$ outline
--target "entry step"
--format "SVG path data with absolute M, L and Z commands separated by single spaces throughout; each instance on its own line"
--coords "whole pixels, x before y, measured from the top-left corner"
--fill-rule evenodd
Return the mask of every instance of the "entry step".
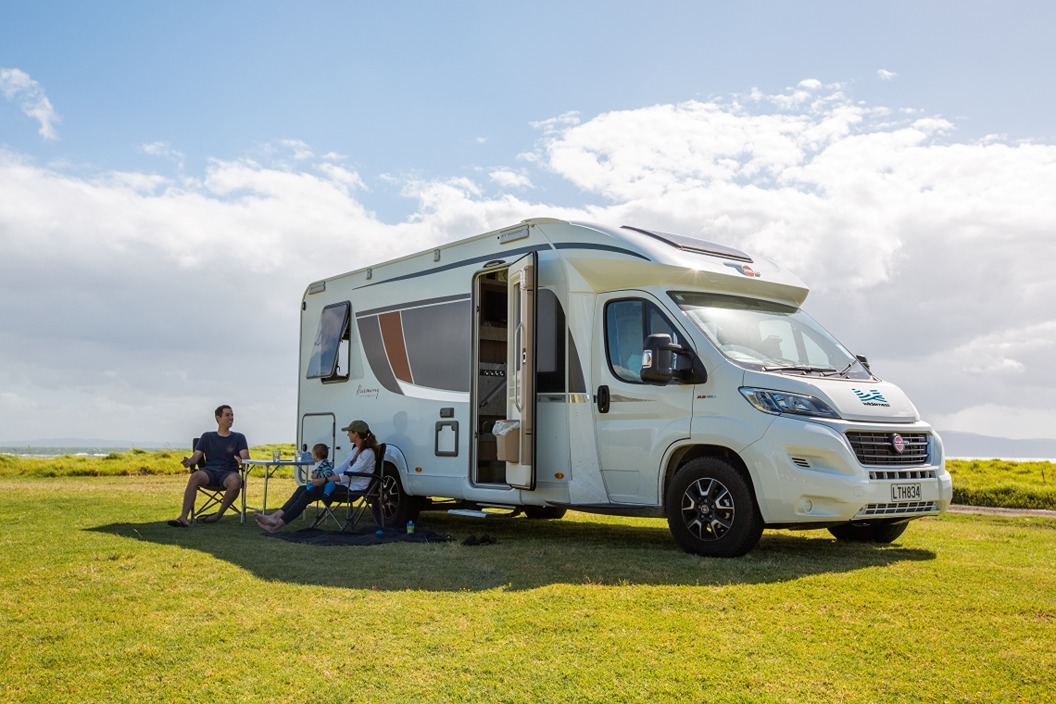
M 504 511 L 486 511 L 481 509 L 461 508 L 448 510 L 447 513 L 457 515 L 479 518 L 506 518 L 515 516 L 519 511 L 514 506 L 500 506 L 496 505 L 487 507 L 492 508 L 504 509 Z

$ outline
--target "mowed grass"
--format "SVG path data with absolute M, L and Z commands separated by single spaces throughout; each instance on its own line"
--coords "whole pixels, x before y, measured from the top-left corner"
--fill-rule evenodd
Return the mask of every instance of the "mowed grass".
M 721 560 L 689 556 L 674 545 L 662 520 L 601 517 L 571 512 L 561 521 L 465 518 L 424 513 L 418 525 L 459 539 L 446 543 L 324 548 L 276 540 L 230 515 L 216 525 L 173 530 L 164 523 L 176 514 L 184 476 L 0 478 L 0 701 L 21 702 L 858 702 L 1056 702 L 1056 520 L 956 514 L 919 520 L 892 546 L 836 544 L 825 531 L 766 531 L 758 547 L 743 559 Z M 292 479 L 272 480 L 268 502 L 273 509 L 293 489 Z M 500 540 L 496 545 L 464 547 L 460 539 L 486 531 Z M 250 483 L 249 503 L 260 503 L 261 482 Z
M 976 506 L 1056 510 L 1056 464 L 1047 461 L 963 460 L 947 460 L 947 467 L 954 479 L 954 503 Z M 150 450 L 134 449 L 124 452 L 115 452 L 105 457 L 66 455 L 52 458 L 0 455 L 0 477 L 129 476 L 162 475 L 186 475 L 187 470 L 179 464 L 180 458 L 189 454 L 189 450 Z M 294 449 L 292 443 L 254 446 L 251 451 L 253 458 L 271 457 L 273 450 L 278 450 L 284 459 L 292 458 Z M 291 470 L 281 470 L 279 476 L 292 476 Z

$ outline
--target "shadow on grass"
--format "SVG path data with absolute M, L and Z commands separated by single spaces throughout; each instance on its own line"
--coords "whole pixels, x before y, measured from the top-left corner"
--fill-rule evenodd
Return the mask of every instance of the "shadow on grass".
M 474 591 L 493 589 L 527 590 L 561 584 L 714 586 L 775 583 L 807 577 L 934 559 L 934 552 L 895 545 L 836 543 L 826 531 L 765 532 L 758 546 L 745 557 L 733 559 L 704 558 L 685 553 L 674 544 L 663 520 L 642 521 L 630 526 L 572 513 L 561 521 L 535 521 L 522 518 L 479 520 L 433 513 L 423 514 L 419 525 L 457 539 L 447 543 L 398 543 L 368 546 L 313 546 L 269 538 L 253 525 L 240 525 L 233 516 L 214 525 L 175 529 L 163 522 L 109 524 L 88 530 L 146 542 L 198 551 L 253 573 L 261 579 L 298 584 L 381 590 Z M 494 545 L 462 546 L 464 537 L 486 533 L 499 540 Z

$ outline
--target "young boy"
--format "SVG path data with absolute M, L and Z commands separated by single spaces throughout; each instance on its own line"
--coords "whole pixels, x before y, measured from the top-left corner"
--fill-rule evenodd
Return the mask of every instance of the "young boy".
M 328 446 L 323 443 L 319 443 L 312 447 L 312 459 L 317 463 L 312 471 L 312 476 L 310 483 L 317 486 L 322 483 L 324 487 L 323 492 L 324 496 L 329 496 L 334 490 L 336 485 L 334 481 L 318 481 L 321 480 L 328 480 L 334 476 L 333 464 L 328 458 Z

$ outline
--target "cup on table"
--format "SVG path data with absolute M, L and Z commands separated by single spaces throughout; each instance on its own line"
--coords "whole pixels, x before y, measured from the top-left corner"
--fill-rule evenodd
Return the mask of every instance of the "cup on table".
M 273 462 L 279 462 L 280 458 L 280 451 L 278 450 L 273 450 L 272 458 Z

